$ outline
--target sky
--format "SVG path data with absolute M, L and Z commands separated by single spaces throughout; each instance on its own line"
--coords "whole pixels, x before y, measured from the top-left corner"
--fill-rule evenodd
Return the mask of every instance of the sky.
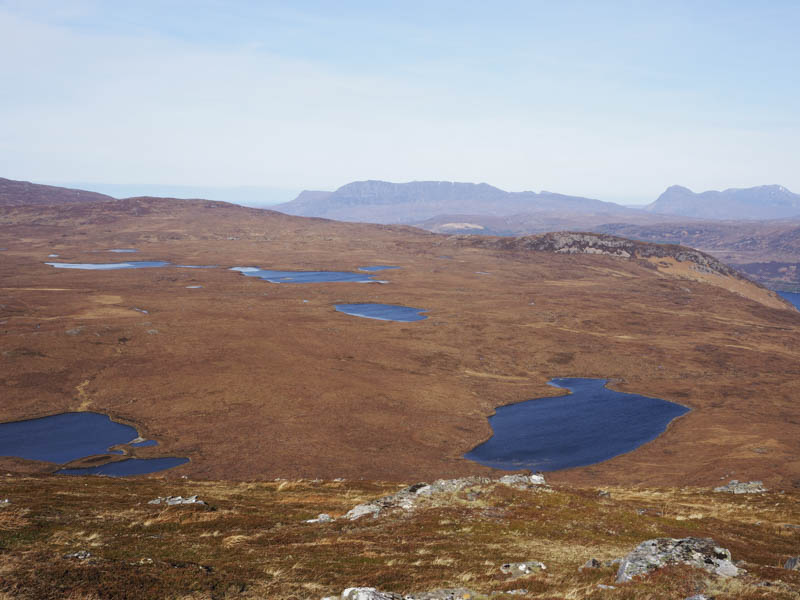
M 54 183 L 104 184 L 254 190 L 268 202 L 291 199 L 300 189 L 332 189 L 358 179 L 482 181 L 510 191 L 544 190 L 633 204 L 653 201 L 668 185 L 680 184 L 697 191 L 778 183 L 800 193 L 800 1 L 502 1 L 322 1 L 150 0 L 0 0 L 0 177 Z

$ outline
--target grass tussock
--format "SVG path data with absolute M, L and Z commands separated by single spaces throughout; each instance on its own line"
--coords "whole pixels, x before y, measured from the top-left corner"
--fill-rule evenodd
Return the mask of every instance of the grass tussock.
M 800 523 L 800 492 L 734 497 L 698 489 L 610 489 L 611 497 L 599 497 L 596 489 L 564 488 L 536 492 L 491 485 L 421 500 L 413 511 L 389 511 L 375 519 L 314 524 L 303 522 L 323 512 L 340 516 L 358 503 L 397 491 L 396 483 L 291 481 L 256 483 L 133 481 L 35 476 L 6 478 L 4 492 L 13 503 L 0 511 L 0 599 L 197 599 L 317 598 L 340 593 L 344 587 L 365 585 L 405 593 L 444 587 L 465 587 L 500 598 L 653 599 L 683 598 L 701 592 L 718 599 L 800 598 L 800 574 L 780 568 L 787 557 L 800 553 L 800 529 L 784 526 Z M 601 589 L 597 585 L 614 585 L 615 567 L 578 570 L 590 557 L 606 560 L 622 556 L 646 538 L 707 536 L 729 549 L 747 574 L 735 579 L 719 579 L 686 567 L 670 567 L 615 589 Z M 498 571 L 502 562 L 540 560 L 548 566 L 544 572 L 510 581 Z M 146 502 L 157 496 L 198 494 L 209 506 L 154 506 Z M 92 554 L 85 560 L 66 556 L 82 549 Z M 521 589 L 528 590 L 523 596 L 504 593 Z

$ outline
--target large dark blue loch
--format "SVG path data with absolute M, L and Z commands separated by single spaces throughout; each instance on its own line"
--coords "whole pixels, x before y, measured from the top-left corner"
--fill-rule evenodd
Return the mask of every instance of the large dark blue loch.
M 490 467 L 506 470 L 530 469 L 536 471 L 552 471 L 598 463 L 633 450 L 663 433 L 671 421 L 689 411 L 686 406 L 655 398 L 613 391 L 606 387 L 607 380 L 580 378 L 557 378 L 550 381 L 550 385 L 571 391 L 569 395 L 534 399 L 498 408 L 489 421 L 494 433 L 491 438 L 464 455 L 468 459 Z
M 428 312 L 425 309 L 396 305 L 373 303 L 360 303 L 356 304 L 338 304 L 334 306 L 336 310 L 350 315 L 379 320 L 389 321 L 412 322 L 427 319 L 427 315 L 421 315 L 420 312 Z
M 112 447 L 136 447 L 156 445 L 155 441 L 141 439 L 135 428 L 111 420 L 107 415 L 91 412 L 71 412 L 41 418 L 5 423 L 0 423 L 0 455 L 55 463 L 63 465 L 79 459 L 97 455 L 125 454 L 125 450 L 111 450 Z M 131 458 L 117 462 L 110 462 L 85 469 L 60 470 L 59 473 L 73 473 L 83 472 L 89 474 L 96 472 L 109 475 L 127 475 L 151 473 L 188 462 L 187 458 L 165 457 L 163 458 L 141 459 Z
M 259 278 L 274 283 L 313 283 L 336 282 L 379 283 L 373 277 L 366 272 L 322 271 L 283 271 L 262 269 L 258 267 L 233 267 L 229 270 L 238 271 L 246 276 Z

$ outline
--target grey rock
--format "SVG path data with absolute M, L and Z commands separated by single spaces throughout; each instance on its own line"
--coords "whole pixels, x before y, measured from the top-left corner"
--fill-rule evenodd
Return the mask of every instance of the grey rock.
M 714 488 L 714 492 L 722 492 L 738 494 L 763 493 L 767 491 L 763 486 L 763 482 L 761 481 L 740 482 L 737 480 L 731 480 L 727 485 Z
M 730 552 L 726 549 L 716 546 L 713 540 L 709 538 L 657 538 L 643 542 L 623 559 L 617 572 L 616 583 L 628 582 L 634 577 L 668 565 L 677 564 L 684 564 L 703 569 L 714 574 L 727 577 L 738 575 L 739 570 L 731 561 Z
M 371 515 L 374 519 L 381 512 L 381 508 L 379 505 L 372 503 L 364 503 L 356 506 L 346 513 L 343 517 L 349 520 L 356 520 L 365 516 Z
M 148 504 L 157 505 L 163 504 L 168 506 L 183 505 L 206 505 L 206 502 L 198 499 L 197 494 L 189 497 L 184 498 L 181 496 L 175 496 L 159 497 L 149 501 Z
M 598 492 L 598 497 L 606 498 L 610 498 L 611 495 L 609 491 L 600 489 Z
M 85 550 L 81 550 L 76 552 L 65 554 L 63 558 L 70 559 L 85 560 L 91 557 L 91 553 Z
M 490 478 L 468 477 L 459 479 L 447 480 L 438 480 L 430 484 L 426 483 L 418 483 L 403 489 L 393 494 L 376 499 L 356 506 L 345 514 L 344 519 L 355 520 L 369 515 L 376 517 L 383 511 L 387 509 L 401 509 L 407 511 L 412 510 L 420 498 L 433 496 L 438 494 L 458 492 L 466 487 L 491 483 Z
M 787 560 L 784 565 L 784 568 L 788 570 L 800 570 L 800 556 L 792 557 Z
M 607 590 L 612 590 L 616 589 L 616 586 L 610 585 L 601 584 L 597 584 L 597 588 Z
M 401 509 L 407 511 L 412 510 L 421 498 L 426 498 L 441 494 L 452 494 L 468 488 L 493 484 L 493 480 L 486 477 L 467 477 L 447 480 L 442 479 L 429 483 L 421 482 L 405 488 L 397 492 L 356 506 L 345 514 L 344 518 L 354 520 L 367 516 L 378 517 L 385 509 Z M 533 475 L 510 475 L 501 477 L 495 483 L 516 487 L 522 489 L 528 489 L 546 485 L 544 477 L 538 473 Z
M 357 587 L 353 588 L 348 588 L 344 590 L 341 596 L 341 600 L 403 600 L 401 595 L 389 592 L 382 592 L 370 587 Z
M 547 569 L 543 562 L 535 561 L 528 561 L 526 562 L 520 562 L 506 563 L 500 566 L 500 571 L 504 574 L 508 575 L 513 579 L 520 577 L 527 576 Z
M 0 500 L 0 508 L 5 507 L 10 505 L 11 503 L 10 499 L 6 498 Z
M 397 593 L 381 591 L 371 587 L 355 587 L 345 589 L 341 595 L 337 597 L 326 597 L 321 600 L 477 600 L 480 596 L 473 591 L 463 588 L 441 589 L 426 592 L 403 595 Z
M 528 590 L 523 588 L 518 589 L 510 590 L 502 592 L 503 594 L 516 595 L 524 595 L 528 593 Z
M 503 476 L 498 479 L 498 483 L 519 488 L 526 488 L 544 485 L 547 485 L 544 476 L 540 474 L 524 475 L 516 474 L 518 475 L 509 475 Z
M 578 568 L 578 571 L 582 571 L 588 569 L 593 569 L 602 567 L 603 563 L 597 559 L 593 557 L 588 560 L 585 564 Z
M 452 589 L 440 589 L 416 594 L 412 594 L 403 596 L 403 600 L 472 600 L 476 598 L 477 594 L 470 590 L 462 588 L 454 588 Z
M 692 596 L 685 599 L 686 600 L 710 600 L 708 597 L 703 594 L 697 594 Z
M 325 523 L 332 522 L 334 519 L 329 515 L 325 513 L 320 513 L 316 518 L 307 520 L 304 522 L 309 523 Z

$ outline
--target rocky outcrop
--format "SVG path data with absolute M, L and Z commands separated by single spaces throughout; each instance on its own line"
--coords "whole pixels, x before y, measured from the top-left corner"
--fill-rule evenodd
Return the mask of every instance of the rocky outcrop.
M 731 555 L 727 549 L 716 546 L 713 540 L 709 538 L 657 538 L 643 542 L 634 550 L 622 559 L 617 573 L 616 582 L 621 583 L 627 582 L 636 576 L 645 574 L 668 565 L 683 564 L 702 569 L 720 576 L 729 577 L 738 575 L 739 570 L 731 561 Z
M 593 557 L 577 569 L 581 572 L 588 569 L 598 569 L 604 567 L 609 567 L 613 566 L 618 565 L 622 562 L 622 559 L 618 558 L 610 560 L 601 561 Z
M 731 480 L 728 484 L 714 488 L 714 492 L 723 492 L 737 494 L 746 494 L 763 493 L 768 490 L 764 487 L 762 481 L 739 482 L 738 480 Z
M 201 505 L 205 506 L 206 502 L 199 500 L 197 494 L 189 497 L 175 496 L 159 497 L 149 501 L 148 504 L 155 505 L 159 505 L 161 504 L 169 506 L 180 505 Z
M 533 474 L 529 475 L 517 474 L 506 475 L 499 478 L 498 483 L 519 489 L 526 489 L 546 485 L 545 477 L 541 474 Z
M 784 568 L 788 570 L 796 570 L 800 571 L 800 556 L 795 556 L 797 557 L 792 557 L 787 560 L 784 565 Z
M 307 523 L 323 523 L 332 522 L 334 519 L 330 515 L 325 513 L 321 513 L 315 518 L 304 521 Z
M 322 600 L 479 600 L 486 597 L 462 588 L 433 590 L 433 591 L 404 595 L 392 592 L 388 592 L 380 591 L 375 588 L 367 587 L 346 588 L 340 596 L 322 598 Z
M 559 254 L 585 254 L 604 255 L 632 259 L 646 259 L 671 258 L 678 262 L 690 262 L 693 268 L 699 271 L 743 279 L 739 273 L 711 256 L 694 249 L 674 244 L 661 244 L 642 242 L 605 234 L 581 232 L 554 232 L 545 234 L 508 238 L 477 237 L 466 235 L 452 236 L 449 242 L 462 246 L 493 248 L 500 250 L 549 252 Z
M 502 564 L 499 571 L 513 579 L 529 575 L 546 570 L 545 564 L 539 561 L 528 561 L 526 562 L 515 562 Z
M 517 474 L 500 477 L 496 482 L 486 477 L 470 477 L 448 480 L 438 480 L 432 483 L 420 483 L 410 486 L 390 495 L 357 505 L 342 517 L 349 520 L 356 520 L 366 516 L 376 517 L 386 509 L 401 509 L 407 511 L 413 509 L 420 499 L 442 494 L 450 494 L 458 492 L 467 488 L 487 485 L 495 483 L 520 489 L 531 489 L 546 486 L 546 482 L 542 474 L 525 475 Z

